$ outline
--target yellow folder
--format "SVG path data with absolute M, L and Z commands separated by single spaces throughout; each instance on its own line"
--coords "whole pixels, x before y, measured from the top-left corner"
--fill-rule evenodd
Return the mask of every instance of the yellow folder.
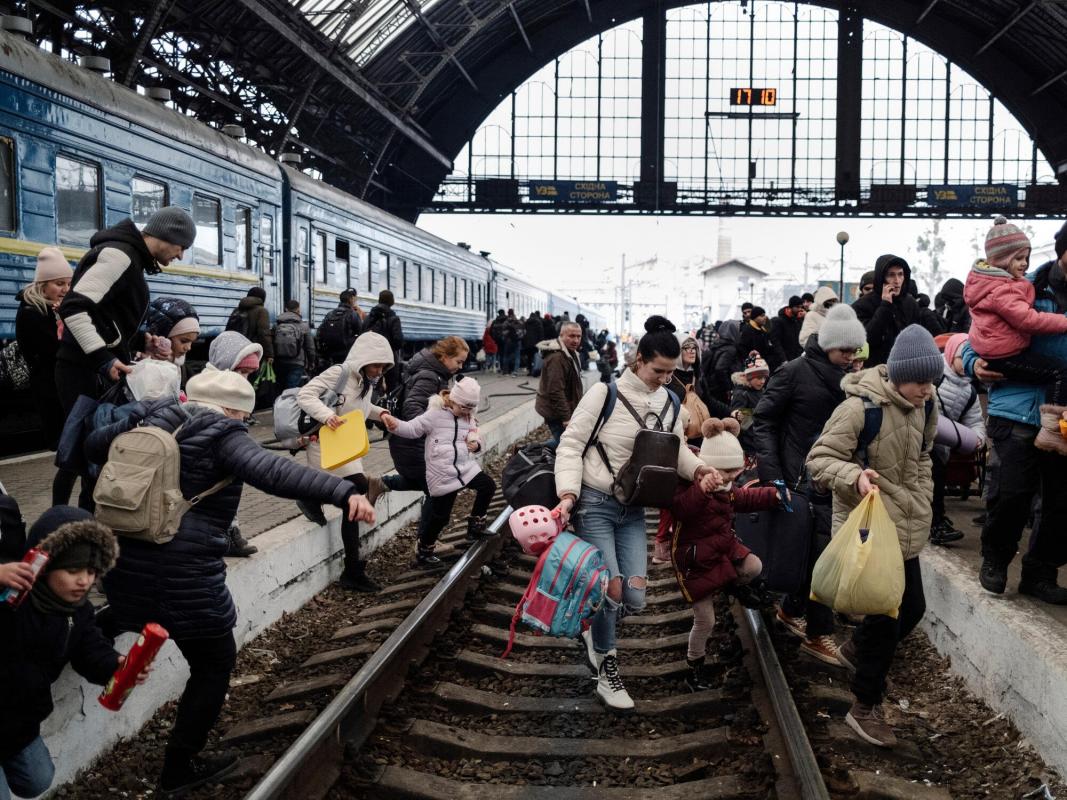
M 331 470 L 364 456 L 369 450 L 369 441 L 365 419 L 362 410 L 355 410 L 341 416 L 346 422 L 335 431 L 324 425 L 318 432 L 322 469 Z

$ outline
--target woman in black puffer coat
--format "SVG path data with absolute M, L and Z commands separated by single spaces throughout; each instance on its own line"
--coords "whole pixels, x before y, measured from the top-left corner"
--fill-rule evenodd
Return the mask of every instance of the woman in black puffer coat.
M 226 583 L 227 530 L 237 510 L 244 481 L 272 495 L 346 508 L 350 519 L 374 522 L 373 509 L 348 481 L 298 464 L 263 449 L 249 435 L 243 418 L 252 412 L 256 395 L 247 380 L 235 373 L 209 369 L 187 382 L 188 404 L 180 405 L 173 399 L 162 399 L 137 409 L 129 418 L 89 435 L 85 451 L 90 460 L 103 464 L 113 438 L 141 423 L 177 433 L 181 459 L 181 486 L 184 497 L 191 498 L 229 476 L 234 480 L 205 498 L 183 515 L 176 538 L 161 546 L 123 538 L 118 563 L 103 582 L 118 629 L 139 631 L 146 621 L 162 623 L 189 664 L 190 676 L 178 707 L 176 719 L 165 755 L 161 788 L 168 792 L 220 775 L 232 768 L 234 757 L 197 757 L 220 713 L 237 653 L 233 632 L 237 613 Z

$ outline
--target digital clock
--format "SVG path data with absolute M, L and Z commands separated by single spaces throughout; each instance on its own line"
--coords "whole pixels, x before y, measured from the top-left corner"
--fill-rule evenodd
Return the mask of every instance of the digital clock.
M 775 106 L 777 102 L 777 88 L 757 88 L 746 87 L 730 89 L 730 106 Z

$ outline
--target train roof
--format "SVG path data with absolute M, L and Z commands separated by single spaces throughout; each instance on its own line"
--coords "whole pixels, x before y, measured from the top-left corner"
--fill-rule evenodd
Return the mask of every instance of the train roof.
M 229 137 L 205 124 L 149 99 L 126 87 L 50 53 L 15 35 L 0 32 L 0 69 L 55 91 L 82 103 L 146 128 L 164 133 L 234 163 L 277 179 L 277 163 L 263 152 Z
M 412 237 L 431 247 L 447 249 L 457 256 L 470 261 L 484 268 L 490 266 L 489 260 L 484 258 L 395 216 L 370 203 L 359 199 L 331 185 L 306 175 L 299 171 L 283 164 L 281 168 L 293 188 L 322 201 L 341 208 L 350 208 L 355 213 L 388 229 L 402 229 Z

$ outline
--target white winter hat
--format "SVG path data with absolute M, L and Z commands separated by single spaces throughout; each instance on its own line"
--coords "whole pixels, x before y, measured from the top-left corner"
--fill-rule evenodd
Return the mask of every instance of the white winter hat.
M 49 246 L 44 248 L 37 254 L 37 263 L 34 276 L 34 282 L 40 283 L 60 279 L 72 279 L 74 272 L 66 258 L 58 247 Z
M 451 389 L 449 394 L 449 398 L 451 402 L 457 405 L 472 408 L 477 408 L 480 401 L 480 386 L 474 378 L 469 377 L 456 382 Z
M 818 343 L 824 352 L 833 349 L 860 349 L 866 341 L 866 332 L 863 326 L 859 321 L 853 308 L 847 304 L 839 303 L 829 309 L 823 322 L 818 331 Z
M 744 468 L 744 452 L 736 436 L 740 433 L 740 425 L 734 418 L 715 419 L 711 418 L 704 421 L 701 430 L 703 438 L 699 453 L 700 459 L 707 465 L 714 468 L 728 470 Z
M 220 409 L 231 409 L 251 414 L 255 405 L 255 392 L 246 378 L 234 372 L 209 369 L 188 380 L 186 391 L 189 402 Z

